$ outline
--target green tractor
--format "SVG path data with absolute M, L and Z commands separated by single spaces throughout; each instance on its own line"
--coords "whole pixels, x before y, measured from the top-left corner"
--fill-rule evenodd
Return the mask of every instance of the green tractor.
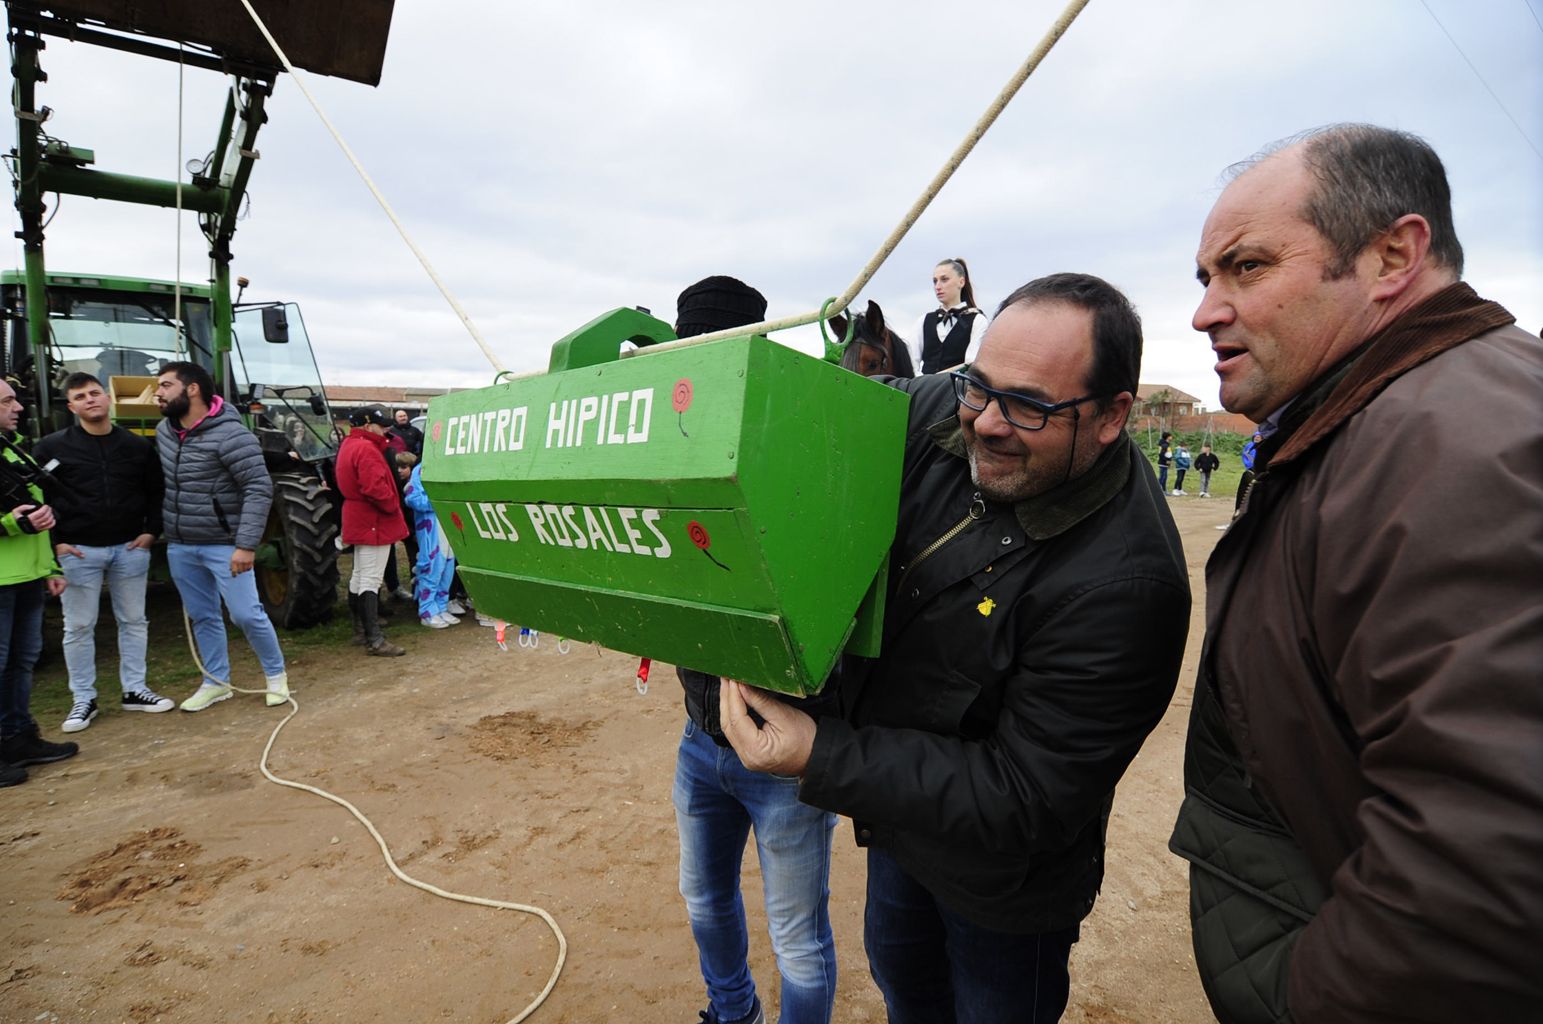
M 149 7 L 124 0 L 7 0 L 17 143 L 10 155 L 25 267 L 0 275 L 0 372 L 13 380 L 27 410 L 23 430 L 33 439 L 70 422 L 59 388 L 72 371 L 92 372 L 111 390 L 114 420 L 139 433 L 151 433 L 160 415 L 153 399 L 153 381 L 162 364 L 184 358 L 208 368 L 225 400 L 242 410 L 261 443 L 275 483 L 274 505 L 257 558 L 257 584 L 274 622 L 289 628 L 306 627 L 331 617 L 336 594 L 338 512 L 329 483 L 336 442 L 316 363 L 298 306 L 276 302 L 243 303 L 231 294 L 231 243 L 257 153 L 256 138 L 281 66 L 240 4 L 210 4 L 205 0 L 167 0 Z M 38 86 L 48 81 L 40 59 L 50 37 L 115 49 L 225 74 L 230 80 L 222 123 L 207 159 L 190 163 L 185 181 L 163 181 L 96 170 L 94 151 L 50 136 L 44 127 L 52 112 L 37 101 Z M 197 217 L 209 245 L 212 275 L 207 285 L 177 284 L 140 278 L 48 273 L 44 261 L 45 197 L 53 193 L 179 209 Z M 321 5 L 255 5 L 261 12 L 285 14 L 268 26 L 295 66 L 372 85 L 379 83 L 393 0 L 339 0 Z
M 46 344 L 40 351 L 27 344 L 31 317 L 23 273 L 0 273 L 1 373 L 13 381 L 27 411 L 21 430 L 34 439 L 71 422 L 60 388 L 69 374 L 84 371 L 96 376 L 111 390 L 114 422 L 150 437 L 161 415 L 152 395 L 156 374 L 167 360 L 187 359 L 209 368 L 228 400 L 235 401 L 258 436 L 275 483 L 274 502 L 256 566 L 258 589 L 275 623 L 292 628 L 309 626 L 330 617 L 337 584 L 337 512 L 328 482 L 335 453 L 331 416 L 297 305 L 235 304 L 229 347 L 222 350 L 214 335 L 210 287 L 183 284 L 180 298 L 181 332 L 174 316 L 178 300 L 172 283 L 137 279 L 50 274 L 46 278 Z

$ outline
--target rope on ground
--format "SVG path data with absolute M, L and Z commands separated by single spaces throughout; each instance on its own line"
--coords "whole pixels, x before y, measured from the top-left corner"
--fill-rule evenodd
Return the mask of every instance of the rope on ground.
M 484 339 L 468 314 L 437 273 L 426 256 L 419 248 L 384 196 L 343 138 L 333 125 L 261 18 L 248 0 L 240 0 L 258 29 L 293 80 L 408 246 L 454 311 L 495 370 L 502 371 L 506 368 Z
M 389 869 L 398 879 L 411 886 L 449 900 L 497 909 L 511 910 L 536 916 L 543 920 L 558 940 L 558 954 L 554 968 L 545 986 L 533 1001 L 506 1024 L 517 1024 L 526 1020 L 545 1000 L 555 986 L 566 961 L 567 945 L 565 936 L 553 917 L 541 907 L 452 892 L 414 878 L 402 871 L 393 857 L 385 840 L 367 816 L 347 800 L 320 788 L 280 777 L 268 768 L 268 758 L 280 732 L 299 711 L 299 705 L 291 694 L 285 697 L 293 709 L 273 730 L 264 748 L 259 766 L 263 775 L 273 784 L 310 793 L 342 806 L 358 820 L 375 840 Z M 183 609 L 185 632 L 192 658 L 205 679 L 212 679 L 237 693 L 266 696 L 266 691 L 235 687 L 227 681 L 218 679 L 208 672 L 197 651 L 190 619 Z

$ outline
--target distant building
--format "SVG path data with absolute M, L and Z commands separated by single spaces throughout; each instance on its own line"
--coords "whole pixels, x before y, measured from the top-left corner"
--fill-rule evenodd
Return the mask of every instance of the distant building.
M 1140 384 L 1127 428 L 1135 432 L 1170 430 L 1181 433 L 1196 432 L 1250 434 L 1256 429 L 1253 422 L 1243 415 L 1219 411 L 1207 412 L 1200 399 L 1170 385 L 1160 384 Z
M 1133 416 L 1146 416 L 1164 420 L 1199 414 L 1203 409 L 1201 400 L 1171 385 L 1159 384 L 1139 384 Z
M 384 407 L 390 415 L 397 409 L 406 409 L 410 416 L 416 416 L 426 412 L 430 399 L 463 389 L 449 388 L 364 386 L 353 386 L 326 384 L 324 390 L 327 400 L 335 416 L 344 419 L 355 410 L 370 407 Z

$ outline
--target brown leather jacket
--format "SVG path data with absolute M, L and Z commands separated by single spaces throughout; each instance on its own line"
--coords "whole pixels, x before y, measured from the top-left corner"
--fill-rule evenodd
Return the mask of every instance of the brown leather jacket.
M 1187 797 L 1172 847 L 1194 863 L 1196 950 L 1206 988 L 1221 1021 L 1289 1020 L 1318 1023 L 1543 1021 L 1543 347 L 1502 309 L 1458 283 L 1412 310 L 1293 406 L 1248 500 L 1207 565 L 1207 636 L 1186 763 Z

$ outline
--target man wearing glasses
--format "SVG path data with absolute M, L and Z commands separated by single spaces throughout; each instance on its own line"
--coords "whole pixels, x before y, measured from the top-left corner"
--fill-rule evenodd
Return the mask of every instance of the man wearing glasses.
M 1181 664 L 1190 606 L 1186 567 L 1176 530 L 1151 470 L 1124 430 L 1137 384 L 1142 342 L 1139 318 L 1120 291 L 1089 275 L 1059 274 L 1030 282 L 1003 302 L 974 364 L 952 374 L 890 382 L 912 396 L 882 653 L 843 690 L 844 716 L 814 719 L 747 686 L 726 684 L 720 692 L 722 726 L 747 767 L 801 777 L 800 800 L 853 818 L 859 845 L 868 847 L 867 953 L 892 1023 L 1058 1021 L 1069 996 L 1067 957 L 1102 880 L 1104 835 L 1116 783 L 1166 708 Z

